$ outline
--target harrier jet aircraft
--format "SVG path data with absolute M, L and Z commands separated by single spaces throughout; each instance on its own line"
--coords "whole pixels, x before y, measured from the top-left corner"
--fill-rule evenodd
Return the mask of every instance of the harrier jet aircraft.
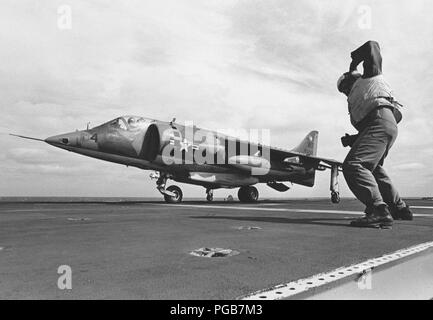
M 22 138 L 43 141 L 56 147 L 87 156 L 128 166 L 155 171 L 150 176 L 156 180 L 157 189 L 168 203 L 181 203 L 183 195 L 181 189 L 174 185 L 166 187 L 167 180 L 171 179 L 178 182 L 199 185 L 205 187 L 208 201 L 213 201 L 213 190 L 220 188 L 239 188 L 238 197 L 241 202 L 254 202 L 258 200 L 258 191 L 253 185 L 263 183 L 281 193 L 290 189 L 282 182 L 288 182 L 310 187 L 314 186 L 316 170 L 331 169 L 331 179 L 330 186 L 332 203 L 340 202 L 338 187 L 338 176 L 342 163 L 331 159 L 316 157 L 318 137 L 318 131 L 311 131 L 297 147 L 291 150 L 285 150 L 243 140 L 208 130 L 204 130 L 195 126 L 181 125 L 173 121 L 169 122 L 160 121 L 137 116 L 122 116 L 98 126 L 50 137 L 45 140 L 12 134 Z

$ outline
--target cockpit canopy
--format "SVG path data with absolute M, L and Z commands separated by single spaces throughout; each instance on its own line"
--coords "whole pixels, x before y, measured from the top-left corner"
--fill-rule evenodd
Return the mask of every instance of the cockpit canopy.
M 131 131 L 147 128 L 154 120 L 149 119 L 137 116 L 123 116 L 108 122 L 107 124 L 111 127 L 118 129 L 126 130 Z

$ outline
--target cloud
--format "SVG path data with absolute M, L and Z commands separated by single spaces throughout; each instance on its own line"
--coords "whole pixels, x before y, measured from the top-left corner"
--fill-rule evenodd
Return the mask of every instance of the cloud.
M 8 150 L 6 154 L 5 159 L 19 163 L 30 163 L 32 164 L 41 163 L 45 164 L 50 162 L 54 163 L 58 162 L 58 159 L 53 159 L 52 155 L 46 150 L 31 148 L 13 148 Z
M 413 162 L 409 163 L 405 163 L 391 166 L 393 170 L 404 171 L 420 170 L 426 168 L 426 167 L 424 164 L 416 162 Z

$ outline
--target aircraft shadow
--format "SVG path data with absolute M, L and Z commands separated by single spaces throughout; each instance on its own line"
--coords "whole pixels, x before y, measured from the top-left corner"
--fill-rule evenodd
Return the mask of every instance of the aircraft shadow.
M 237 217 L 231 216 L 190 216 L 190 218 L 195 219 L 217 219 L 234 220 L 241 221 L 264 222 L 274 223 L 295 224 L 302 224 L 313 225 L 330 226 L 347 227 L 354 228 L 348 224 L 353 219 L 341 218 L 296 218 L 274 217 L 264 217 L 242 216 Z M 325 222 L 328 221 L 344 221 L 344 223 L 339 223 Z

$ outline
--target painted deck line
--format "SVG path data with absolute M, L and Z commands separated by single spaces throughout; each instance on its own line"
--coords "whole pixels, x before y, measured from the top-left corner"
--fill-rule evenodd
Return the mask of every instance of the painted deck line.
M 166 206 L 182 208 L 184 207 L 208 209 L 226 209 L 235 210 L 258 211 L 287 212 L 310 213 L 319 213 L 326 214 L 324 213 L 347 215 L 363 215 L 366 213 L 359 211 L 335 210 L 311 209 L 285 208 L 275 208 L 248 206 L 238 206 L 216 205 L 201 205 L 156 203 L 150 203 L 151 206 Z M 9 213 L 32 212 L 75 212 L 73 211 L 80 212 L 86 211 L 88 212 L 92 210 L 91 208 L 60 208 L 56 209 L 44 208 L 35 208 L 31 209 L 12 209 L 0 210 L 0 213 Z M 414 217 L 426 217 L 433 218 L 433 214 L 427 214 L 413 213 Z M 131 207 L 117 207 L 116 210 L 131 210 Z M 425 208 L 431 208 L 429 207 L 423 207 L 411 206 L 411 208 L 416 208 L 420 209 Z M 141 209 L 138 205 L 135 209 Z
M 179 207 L 183 207 L 216 209 L 228 209 L 235 210 L 258 211 L 271 211 L 290 212 L 294 212 L 317 213 L 328 213 L 345 214 L 364 215 L 365 213 L 358 211 L 333 210 L 326 210 L 308 209 L 286 208 L 268 208 L 248 206 L 237 206 L 215 205 L 200 205 L 178 204 L 180 205 L 174 204 L 156 204 L 159 205 Z
M 48 212 L 52 212 L 79 211 L 89 211 L 89 209 L 87 208 L 83 208 L 79 209 L 75 208 L 61 209 L 53 209 L 39 208 L 36 208 L 32 209 L 12 209 L 0 210 L 0 213 L 9 213 L 28 212 L 43 212 L 47 211 Z
M 210 209 L 228 209 L 235 210 L 258 211 L 288 212 L 309 213 L 329 213 L 333 214 L 354 215 L 365 215 L 365 213 L 360 211 L 335 210 L 310 209 L 285 208 L 275 208 L 244 206 L 231 206 L 221 205 L 223 206 L 215 205 L 200 205 L 178 204 L 167 204 L 161 203 L 163 204 L 152 204 L 155 205 L 176 207 L 180 207 L 178 208 L 184 207 Z M 423 217 L 429 217 L 433 218 L 433 214 L 414 214 L 414 216 Z
M 350 276 L 367 274 L 374 268 L 392 262 L 398 261 L 398 260 L 426 250 L 433 247 L 433 241 L 429 242 L 423 243 L 408 248 L 399 250 L 392 253 L 383 255 L 383 256 L 367 260 L 363 262 L 348 266 L 344 266 L 329 272 L 317 274 L 310 277 L 297 280 L 275 286 L 271 288 L 258 291 L 238 298 L 244 300 L 273 300 L 286 299 L 293 296 L 324 285 L 329 284 Z

